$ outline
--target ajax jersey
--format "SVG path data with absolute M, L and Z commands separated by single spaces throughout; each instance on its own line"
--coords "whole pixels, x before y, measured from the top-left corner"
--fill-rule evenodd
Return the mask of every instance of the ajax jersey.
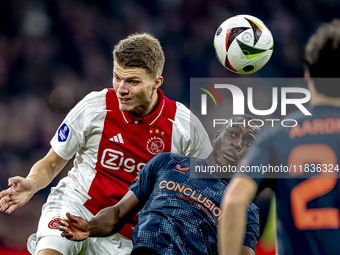
M 156 110 L 143 118 L 138 118 L 126 112 L 119 110 L 118 101 L 114 89 L 105 89 L 100 92 L 92 92 L 76 105 L 69 113 L 53 138 L 51 144 L 55 152 L 64 159 L 71 159 L 75 154 L 74 165 L 68 176 L 78 189 L 88 200 L 83 204 L 94 216 L 102 209 L 116 204 L 125 194 L 138 173 L 149 160 L 161 152 L 171 152 L 203 158 L 208 156 L 212 148 L 207 134 L 199 120 L 182 104 L 169 99 L 164 96 L 162 91 L 158 89 L 158 94 L 160 98 L 159 104 Z M 133 220 L 132 225 L 127 224 L 120 233 L 127 237 L 131 235 L 135 223 Z

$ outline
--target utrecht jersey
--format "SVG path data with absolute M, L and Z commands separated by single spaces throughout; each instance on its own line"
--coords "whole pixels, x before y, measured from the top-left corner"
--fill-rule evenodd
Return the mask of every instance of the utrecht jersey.
M 84 195 L 87 199 L 84 205 L 89 211 L 95 215 L 102 209 L 116 204 L 126 193 L 130 185 L 144 165 L 154 156 L 162 152 L 170 152 L 201 157 L 205 157 L 211 152 L 211 145 L 207 134 L 199 120 L 183 105 L 165 97 L 160 89 L 157 92 L 160 98 L 159 103 L 155 111 L 142 118 L 137 118 L 126 112 L 120 111 L 116 94 L 113 89 L 105 89 L 99 92 L 93 92 L 88 95 L 75 106 L 66 117 L 51 141 L 54 150 L 61 158 L 70 159 L 75 155 L 74 166 L 66 178 L 70 179 L 77 191 Z M 127 237 L 131 237 L 136 218 L 125 226 L 120 233 Z
M 205 160 L 171 153 L 162 153 L 147 163 L 129 189 L 134 192 L 141 203 L 146 203 L 144 207 L 139 214 L 139 222 L 136 226 L 132 238 L 134 247 L 131 254 L 161 254 L 165 255 L 184 254 L 218 254 L 217 237 L 217 222 L 221 215 L 220 203 L 229 182 L 209 174 L 195 171 L 196 167 L 206 166 Z M 259 210 L 254 204 L 250 203 L 247 208 L 247 229 L 244 244 L 254 249 L 259 233 Z
M 282 127 L 264 130 L 243 160 L 240 165 L 247 165 L 251 167 L 266 166 L 279 166 L 286 167 L 286 171 L 290 168 L 288 172 L 280 171 L 268 174 L 248 173 L 259 184 L 259 191 L 266 186 L 272 187 L 276 193 L 277 215 L 277 232 L 279 254 L 286 255 L 296 254 L 329 255 L 339 253 L 340 230 L 339 210 L 340 206 L 340 184 L 338 180 L 338 176 L 340 157 L 340 108 L 329 106 L 317 106 L 310 109 L 312 116 L 305 116 L 301 113 L 292 115 L 288 118 L 297 120 L 298 125 L 292 128 Z

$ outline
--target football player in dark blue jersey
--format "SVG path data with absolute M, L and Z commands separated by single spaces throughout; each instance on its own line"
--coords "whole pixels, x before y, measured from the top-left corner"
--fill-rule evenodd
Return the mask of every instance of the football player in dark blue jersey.
M 147 163 L 120 202 L 114 206 L 104 209 L 88 222 L 82 218 L 67 214 L 68 219 L 62 221 L 59 229 L 63 231 L 61 235 L 71 240 L 83 240 L 89 237 L 99 237 L 111 235 L 119 231 L 128 219 L 139 211 L 139 220 L 134 230 L 132 238 L 134 246 L 132 254 L 162 254 L 166 255 L 179 254 L 218 254 L 217 235 L 217 223 L 221 215 L 220 202 L 230 179 L 223 179 L 218 176 L 223 172 L 233 172 L 229 169 L 235 168 L 238 163 L 248 150 L 260 129 L 241 124 L 248 122 L 249 116 L 229 118 L 229 123 L 216 133 L 213 150 L 207 159 L 201 159 L 169 153 L 163 153 L 156 156 Z M 259 209 L 250 202 L 245 209 L 247 220 L 246 235 L 240 247 L 242 255 L 248 255 L 255 254 L 255 246 L 259 233 Z M 240 124 L 229 125 L 231 120 Z
M 334 20 L 329 23 L 321 25 L 316 32 L 309 40 L 305 50 L 306 69 L 305 74 L 311 94 L 311 106 L 309 110 L 312 115 L 306 116 L 300 113 L 294 114 L 290 118 L 297 120 L 298 124 L 291 128 L 282 127 L 265 129 L 249 151 L 239 164 L 239 169 L 243 169 L 262 166 L 282 166 L 291 169 L 287 172 L 282 171 L 273 175 L 254 173 L 245 174 L 239 173 L 234 176 L 223 199 L 222 206 L 222 216 L 220 220 L 219 244 L 221 254 L 239 254 L 240 244 L 242 243 L 245 223 L 244 218 L 244 208 L 257 192 L 267 186 L 272 187 L 276 193 L 277 215 L 277 248 L 280 255 L 304 254 L 315 255 L 331 255 L 339 253 L 340 231 L 340 184 L 338 177 L 340 158 L 340 91 L 339 74 L 339 66 L 336 61 L 340 58 L 340 20 Z

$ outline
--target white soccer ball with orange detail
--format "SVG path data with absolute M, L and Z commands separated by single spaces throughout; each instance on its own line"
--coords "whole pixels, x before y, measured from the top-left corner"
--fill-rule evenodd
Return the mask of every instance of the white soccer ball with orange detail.
M 230 18 L 223 22 L 217 30 L 215 34 L 214 43 L 215 50 L 217 57 L 222 64 L 224 66 L 231 71 L 240 74 L 248 74 L 253 73 L 261 69 L 269 60 L 273 52 L 273 45 L 274 43 L 272 35 L 270 31 L 260 19 L 249 15 L 239 15 Z

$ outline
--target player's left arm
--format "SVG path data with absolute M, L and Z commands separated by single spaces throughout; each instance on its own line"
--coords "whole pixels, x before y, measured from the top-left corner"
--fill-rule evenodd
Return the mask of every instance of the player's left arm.
M 68 219 L 61 221 L 59 229 L 63 233 L 60 235 L 70 240 L 79 241 L 86 239 L 88 237 L 103 237 L 111 235 L 121 230 L 125 223 L 140 211 L 146 203 L 153 190 L 157 168 L 158 170 L 169 155 L 165 153 L 157 155 L 153 158 L 145 165 L 131 185 L 128 192 L 125 195 L 116 205 L 103 209 L 94 217 L 89 222 L 84 219 L 67 213 Z
M 61 236 L 73 241 L 80 241 L 85 239 L 88 237 L 105 237 L 113 234 L 119 232 L 124 225 L 126 221 L 134 216 L 144 205 L 144 203 L 140 201 L 132 191 L 128 191 L 124 197 L 115 205 L 102 210 L 94 217 L 89 221 L 87 221 L 81 217 L 72 215 L 70 213 L 66 213 L 67 219 L 61 221 L 60 223 L 59 230 L 62 231 Z
M 253 198 L 255 196 L 257 189 L 257 185 L 255 181 L 246 175 L 241 174 L 234 177 L 231 182 L 226 193 L 223 198 L 221 207 L 222 209 L 222 216 L 219 222 L 219 234 L 218 232 L 219 250 L 221 255 L 250 254 L 255 254 L 253 253 L 249 253 L 251 248 L 247 249 L 242 246 L 244 239 L 245 233 L 247 205 Z M 242 253 L 248 251 L 248 253 Z
M 89 227 L 90 237 L 103 237 L 111 235 L 120 231 L 125 224 L 127 220 L 132 218 L 135 215 L 141 210 L 145 203 L 140 201 L 137 197 L 132 191 L 128 191 L 124 197 L 114 206 L 101 210 L 95 217 L 91 219 L 89 223 Z

